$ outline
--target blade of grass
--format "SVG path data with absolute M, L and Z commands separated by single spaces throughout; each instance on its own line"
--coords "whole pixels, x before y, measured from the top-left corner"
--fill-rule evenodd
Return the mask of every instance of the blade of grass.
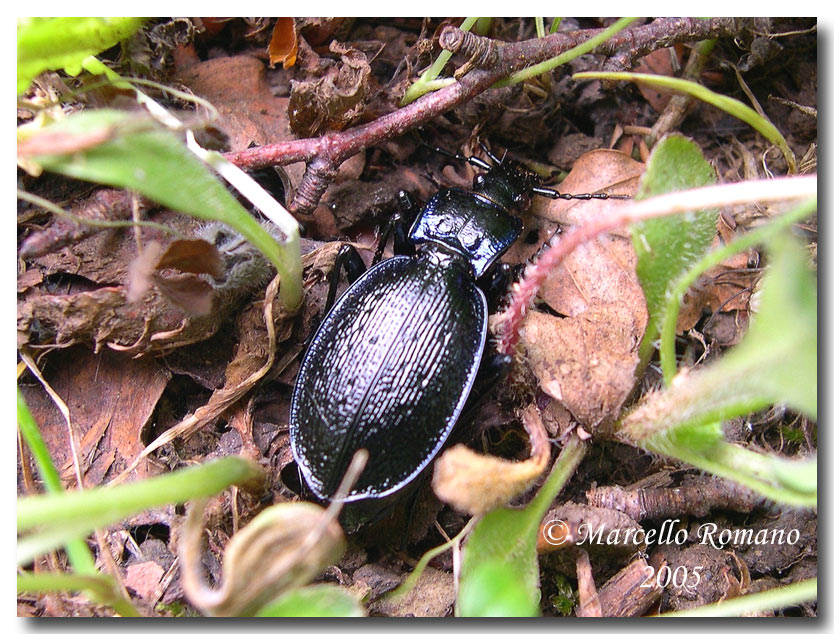
M 76 574 L 72 575 L 26 575 L 29 581 L 35 585 L 31 591 L 49 592 L 48 581 L 43 577 L 53 577 L 57 582 L 58 587 L 54 591 L 86 590 L 96 602 L 109 605 L 121 616 L 140 616 L 136 609 L 122 594 L 121 589 L 114 579 L 108 575 L 97 573 L 93 556 L 85 541 L 79 537 L 66 541 L 65 550 L 69 562 Z M 17 395 L 18 423 L 21 433 L 33 456 L 45 488 L 48 493 L 59 494 L 64 492 L 59 473 L 52 460 L 46 445 L 19 389 Z M 59 581 L 74 577 L 85 580 L 83 585 L 76 587 L 68 587 Z M 28 591 L 21 588 L 22 577 L 18 577 L 18 593 Z M 38 584 L 41 590 L 37 590 Z
M 446 65 L 452 57 L 452 53 L 448 51 L 443 50 L 429 68 L 423 73 L 418 78 L 406 91 L 400 102 L 401 107 L 409 104 L 424 94 L 438 89 L 455 82 L 452 78 L 445 79 L 439 84 L 435 82 Z M 463 31 L 470 31 L 475 24 L 480 19 L 476 17 L 470 17 L 465 19 L 459 28 Z
M 660 614 L 659 617 L 729 617 L 740 616 L 747 613 L 778 609 L 793 606 L 814 600 L 817 596 L 817 578 L 791 584 L 787 586 L 723 601 L 688 610 Z
M 235 456 L 231 456 L 139 482 L 113 487 L 103 487 L 71 492 L 26 497 L 18 501 L 17 527 L 19 532 L 46 526 L 42 531 L 21 539 L 18 545 L 18 562 L 23 566 L 35 557 L 72 539 L 83 536 L 96 528 L 106 526 L 145 509 L 166 504 L 177 504 L 193 498 L 211 496 L 232 484 L 238 484 L 262 477 L 262 470 L 252 462 Z
M 18 423 L 21 433 L 35 460 L 36 466 L 43 482 L 44 488 L 48 493 L 59 494 L 64 492 L 59 473 L 52 460 L 47 447 L 19 389 L 17 395 L 17 413 Z M 95 561 L 89 548 L 83 539 L 72 539 L 66 543 L 67 556 L 72 567 L 77 573 L 91 575 L 96 572 Z
M 511 85 L 531 78 L 549 71 L 578 57 L 590 52 L 599 45 L 634 22 L 638 18 L 633 17 L 629 18 L 621 18 L 598 35 L 567 51 L 551 59 L 526 68 L 513 74 L 509 77 L 494 84 L 495 88 Z
M 688 94 L 720 109 L 748 124 L 779 148 L 783 154 L 788 165 L 789 173 L 796 173 L 797 169 L 795 156 L 782 135 L 776 127 L 757 113 L 754 109 L 735 99 L 714 92 L 698 83 L 666 76 L 637 73 L 619 72 L 581 72 L 573 75 L 573 79 L 595 79 L 632 81 L 647 84 L 655 88 L 672 90 Z
M 17 594 L 39 594 L 81 591 L 89 592 L 97 602 L 109 605 L 120 615 L 124 617 L 137 617 L 142 616 L 130 602 L 121 596 L 111 577 L 101 574 L 63 574 L 41 573 L 36 574 L 22 573 L 17 576 Z

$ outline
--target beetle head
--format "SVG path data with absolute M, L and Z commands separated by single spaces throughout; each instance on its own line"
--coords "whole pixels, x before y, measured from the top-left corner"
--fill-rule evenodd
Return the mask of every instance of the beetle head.
M 489 170 L 476 176 L 473 183 L 474 192 L 508 210 L 524 211 L 530 207 L 532 195 L 532 188 L 538 186 L 541 182 L 540 177 L 523 165 L 510 159 L 504 159 Z

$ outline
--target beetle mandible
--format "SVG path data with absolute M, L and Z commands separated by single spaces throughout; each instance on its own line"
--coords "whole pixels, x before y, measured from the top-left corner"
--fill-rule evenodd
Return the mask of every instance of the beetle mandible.
M 362 447 L 370 451 L 369 463 L 345 499 L 348 503 L 389 497 L 416 479 L 439 452 L 461 414 L 482 363 L 487 335 L 488 303 L 483 288 L 506 287 L 508 268 L 495 265 L 523 231 L 521 219 L 511 213 L 526 210 L 534 193 L 553 198 L 620 198 L 609 194 L 563 194 L 540 186 L 540 178 L 518 162 L 488 154 L 492 162 L 453 154 L 486 171 L 475 176 L 472 191 L 453 188 L 440 190 L 419 210 L 406 193 L 400 193 L 401 214 L 383 234 L 375 259 L 379 259 L 391 228 L 394 232 L 394 257 L 377 263 L 367 270 L 355 250 L 348 245 L 340 250 L 331 280 L 327 305 L 332 305 L 312 339 L 301 364 L 292 396 L 290 415 L 290 437 L 293 456 L 311 492 L 321 500 L 331 500 L 355 452 Z M 347 264 L 350 286 L 335 304 L 335 285 L 341 266 Z

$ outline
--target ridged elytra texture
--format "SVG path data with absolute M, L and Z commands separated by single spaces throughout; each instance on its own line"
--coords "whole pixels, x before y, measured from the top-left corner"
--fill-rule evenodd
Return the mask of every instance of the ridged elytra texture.
M 383 497 L 399 489 L 416 477 L 438 452 L 454 426 L 474 382 L 485 344 L 487 317 L 486 301 L 463 260 L 439 261 L 436 255 L 428 252 L 414 258 L 400 256 L 388 259 L 371 268 L 345 292 L 321 324 L 303 361 L 296 382 L 290 414 L 290 434 L 293 453 L 308 485 L 318 497 L 328 499 L 334 494 L 356 450 L 366 448 L 370 453 L 369 463 L 349 495 L 348 500 Z

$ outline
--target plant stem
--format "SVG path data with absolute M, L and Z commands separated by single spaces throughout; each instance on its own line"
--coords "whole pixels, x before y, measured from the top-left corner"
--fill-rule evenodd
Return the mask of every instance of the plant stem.
M 48 493 L 61 494 L 64 490 L 59 473 L 52 460 L 47 447 L 19 389 L 17 395 L 17 412 L 18 424 L 22 435 L 34 458 L 45 489 Z M 96 572 L 95 561 L 89 548 L 83 539 L 74 539 L 66 543 L 67 556 L 73 569 L 78 573 L 91 575 Z
M 814 600 L 817 596 L 817 579 L 813 578 L 778 588 L 715 603 L 688 610 L 666 613 L 658 616 L 665 617 L 725 617 L 740 616 L 746 613 L 777 609 L 796 605 Z
M 634 22 L 638 18 L 621 18 L 611 26 L 583 43 L 548 60 L 526 68 L 513 74 L 509 77 L 496 83 L 494 87 L 502 87 L 521 82 L 547 72 L 580 56 L 590 52 L 598 46 L 608 40 Z
M 400 102 L 400 106 L 405 106 L 427 93 L 436 90 L 446 84 L 438 84 L 435 81 L 451 58 L 453 53 L 443 50 L 432 64 L 406 91 Z M 463 31 L 468 31 L 475 25 L 479 18 L 475 17 L 470 17 L 465 19 L 459 28 Z M 453 82 L 456 80 L 448 78 Z
M 18 542 L 18 564 L 24 565 L 40 554 L 57 547 L 71 539 L 82 536 L 96 528 L 105 526 L 145 509 L 166 504 L 177 504 L 193 498 L 214 495 L 231 484 L 240 483 L 263 477 L 262 471 L 253 462 L 232 455 L 195 467 L 191 467 L 169 474 L 138 482 L 110 488 L 105 487 L 65 493 L 26 497 L 18 501 L 17 527 L 19 532 L 42 526 L 48 527 Z

